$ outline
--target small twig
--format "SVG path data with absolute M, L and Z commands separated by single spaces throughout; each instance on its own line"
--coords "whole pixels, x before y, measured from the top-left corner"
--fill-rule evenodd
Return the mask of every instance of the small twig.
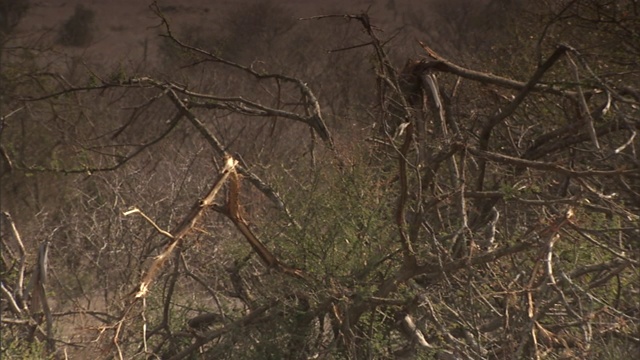
M 142 337 L 144 353 L 148 353 L 147 337 L 146 332 L 147 334 L 147 320 L 145 315 L 146 307 L 146 298 L 142 297 L 142 308 L 141 313 L 142 323 Z
M 123 213 L 124 216 L 128 216 L 135 213 L 138 213 L 148 222 L 161 234 L 169 238 L 170 239 L 174 239 L 174 236 L 170 233 L 169 232 L 162 229 L 150 218 L 140 210 L 137 208 L 133 208 Z
M 12 111 L 5 115 L 0 115 L 0 123 L 4 123 L 4 121 L 15 114 L 24 109 L 24 106 L 22 106 Z M 5 125 L 3 124 L 2 124 L 3 126 Z
M 363 47 L 365 47 L 369 46 L 373 44 L 372 42 L 368 42 L 362 44 L 354 45 L 336 49 L 328 50 L 326 51 L 330 54 L 338 52 L 351 50 Z
M 15 300 L 20 307 L 22 311 L 27 312 L 28 310 L 27 306 L 24 300 L 24 279 L 26 268 L 26 251 L 19 232 L 16 225 L 11 216 L 9 212 L 3 212 L 4 217 L 8 220 L 14 238 L 18 244 L 19 249 L 20 253 L 20 262 L 18 274 L 18 280 L 16 286 L 14 290 L 15 296 Z
M 0 287 L 2 292 L 9 303 L 10 306 L 13 311 L 17 316 L 21 316 L 22 315 L 22 311 L 18 305 L 16 300 L 12 293 L 6 288 L 4 283 L 0 283 Z
M 582 110 L 582 114 L 588 134 L 589 134 L 594 145 L 598 149 L 600 149 L 600 145 L 597 136 L 594 125 L 594 120 L 592 116 L 585 98 L 584 93 L 580 84 L 581 82 L 577 65 L 573 60 L 569 51 L 566 55 L 569 62 L 572 66 L 574 76 L 576 83 L 578 97 L 578 101 Z
M 632 133 L 632 134 L 628 140 L 623 144 L 619 147 L 615 149 L 614 153 L 617 154 L 621 152 L 627 147 L 632 144 L 635 137 L 636 137 L 637 133 L 634 129 L 631 129 Z

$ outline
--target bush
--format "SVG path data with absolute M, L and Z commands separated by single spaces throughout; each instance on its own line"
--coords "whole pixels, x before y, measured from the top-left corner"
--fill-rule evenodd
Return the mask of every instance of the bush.
M 60 31 L 58 41 L 59 44 L 67 46 L 80 47 L 88 46 L 93 37 L 95 14 L 93 10 L 87 8 L 80 4 L 78 4 L 72 16 L 66 20 Z
M 28 9 L 29 7 L 29 2 L 26 0 L 0 0 L 0 39 L 2 39 L 7 35 L 13 31 L 13 30 L 18 24 Z

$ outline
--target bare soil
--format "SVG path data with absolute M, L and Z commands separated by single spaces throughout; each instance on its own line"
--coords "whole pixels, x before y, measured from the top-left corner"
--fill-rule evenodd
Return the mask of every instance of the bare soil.
M 18 35 L 44 34 L 53 49 L 67 55 L 80 55 L 83 59 L 103 65 L 114 64 L 139 63 L 145 55 L 149 57 L 157 56 L 155 46 L 158 35 L 161 31 L 159 20 L 150 9 L 151 0 L 33 0 L 29 10 L 18 30 Z M 402 15 L 413 10 L 415 6 L 426 7 L 428 2 L 412 0 L 354 0 L 350 1 L 328 0 L 323 1 L 303 0 L 270 1 L 289 10 L 297 18 L 305 18 L 324 14 L 369 13 L 376 24 L 381 25 L 401 26 Z M 159 0 L 159 5 L 174 27 L 178 29 L 185 25 L 201 27 L 204 31 L 215 28 L 216 23 L 230 10 L 241 8 L 248 4 L 269 0 Z M 57 31 L 72 14 L 79 4 L 93 11 L 95 15 L 94 35 L 90 45 L 85 48 L 66 47 L 55 43 Z

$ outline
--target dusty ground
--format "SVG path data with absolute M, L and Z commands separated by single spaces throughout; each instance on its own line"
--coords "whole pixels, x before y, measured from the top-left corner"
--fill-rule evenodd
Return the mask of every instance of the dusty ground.
M 63 22 L 72 15 L 77 5 L 81 4 L 95 12 L 95 34 L 90 47 L 81 49 L 52 45 L 54 49 L 66 54 L 80 54 L 85 59 L 96 60 L 101 63 L 110 62 L 139 62 L 145 53 L 145 45 L 153 44 L 158 35 L 158 19 L 149 8 L 152 0 L 32 0 L 30 9 L 19 28 L 20 34 L 46 33 L 50 43 L 54 43 L 55 35 Z M 323 1 L 303 0 L 272 0 L 273 3 L 286 7 L 297 18 L 330 13 L 360 13 L 367 10 L 376 24 L 388 25 L 401 23 L 402 14 L 413 10 L 414 6 L 425 8 L 427 1 L 405 0 L 354 0 L 350 1 L 328 0 Z M 186 24 L 200 26 L 204 29 L 211 28 L 215 21 L 225 14 L 229 9 L 264 0 L 158 0 L 159 4 L 176 27 Z M 153 47 L 147 47 L 147 56 L 153 56 Z

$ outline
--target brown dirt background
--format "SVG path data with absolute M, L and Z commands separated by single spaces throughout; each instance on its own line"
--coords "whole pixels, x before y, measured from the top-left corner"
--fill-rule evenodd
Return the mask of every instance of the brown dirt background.
M 72 48 L 59 45 L 51 45 L 53 49 L 67 55 L 80 55 L 86 60 L 92 60 L 105 66 L 110 63 L 137 62 L 143 58 L 145 44 L 156 44 L 160 21 L 149 8 L 152 0 L 86 0 L 82 1 L 56 0 L 33 0 L 26 16 L 20 24 L 17 35 L 46 34 L 53 40 L 64 21 L 72 15 L 77 5 L 81 4 L 95 12 L 95 22 L 94 35 L 91 45 L 86 48 Z M 272 0 L 272 3 L 286 8 L 298 19 L 317 15 L 336 14 L 354 14 L 366 12 L 370 15 L 374 24 L 387 29 L 402 26 L 402 15 L 418 9 L 422 11 L 428 7 L 429 0 L 360 0 L 348 1 L 330 0 L 324 1 L 302 0 Z M 184 25 L 199 26 L 204 30 L 211 28 L 231 9 L 237 9 L 263 0 L 192 0 L 178 1 L 162 0 L 157 2 L 163 9 L 168 9 L 165 14 L 176 28 Z M 149 56 L 154 56 L 155 47 L 149 46 Z

